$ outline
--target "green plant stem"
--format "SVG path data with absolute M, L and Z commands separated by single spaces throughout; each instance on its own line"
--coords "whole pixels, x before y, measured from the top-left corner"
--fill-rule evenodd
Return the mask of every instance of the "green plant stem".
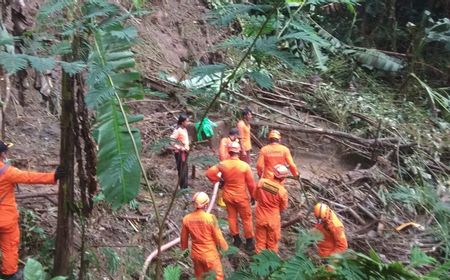
M 114 95 L 116 99 L 120 109 L 122 115 L 124 119 L 127 131 L 131 139 L 135 155 L 137 157 L 141 171 L 145 181 L 145 185 L 147 190 L 150 194 L 153 206 L 155 213 L 155 219 L 158 227 L 161 227 L 161 221 L 159 216 L 159 212 L 157 207 L 154 193 L 151 187 L 145 171 L 145 169 L 141 160 L 138 147 L 132 133 L 124 107 L 119 95 L 115 89 L 114 83 L 110 75 L 108 73 L 107 77 L 110 84 L 114 89 Z M 95 35 L 94 40 L 95 47 L 98 54 L 102 61 L 102 65 L 106 65 L 104 59 L 101 55 L 101 52 Z M 158 244 L 159 248 L 161 244 Z
M 281 30 L 278 35 L 278 38 L 280 38 L 286 29 L 290 24 L 293 19 L 297 14 L 303 7 L 305 5 L 306 1 L 303 1 L 303 2 L 296 10 L 293 14 L 290 14 L 290 17 L 284 26 Z
M 241 59 L 235 67 L 232 72 L 225 81 L 220 86 L 217 93 L 215 95 L 207 107 L 201 118 L 200 124 L 199 125 L 199 129 L 203 123 L 205 118 L 215 102 L 220 95 L 228 85 L 230 81 L 234 78 L 237 72 L 250 54 L 251 51 L 255 45 L 257 41 L 262 34 L 263 30 L 270 20 L 271 17 L 277 10 L 284 1 L 277 1 L 269 15 L 268 15 L 258 31 L 254 39 Z

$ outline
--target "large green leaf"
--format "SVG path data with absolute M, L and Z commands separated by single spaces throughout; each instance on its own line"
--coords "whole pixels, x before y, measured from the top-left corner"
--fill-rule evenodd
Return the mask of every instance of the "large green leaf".
M 24 279 L 27 280 L 45 280 L 46 276 L 46 274 L 43 269 L 43 266 L 37 261 L 31 258 L 27 260 L 24 270 Z
M 99 149 L 97 156 L 97 173 L 100 185 L 107 201 L 116 209 L 132 200 L 137 194 L 139 190 L 141 172 L 138 159 L 134 152 L 131 136 L 124 127 L 125 121 L 115 101 L 116 100 L 112 100 L 97 111 L 97 115 L 101 116 L 96 132 Z M 139 151 L 141 148 L 141 140 L 139 130 L 133 129 L 133 137 Z
M 141 139 L 139 130 L 135 128 L 130 128 L 129 124 L 142 120 L 142 116 L 126 114 L 127 108 L 122 102 L 122 98 L 142 98 L 144 94 L 140 81 L 140 73 L 130 70 L 135 64 L 134 56 L 131 51 L 130 38 L 124 35 L 130 30 L 119 26 L 114 26 L 104 30 L 96 30 L 95 36 L 95 50 L 89 55 L 89 71 L 88 82 L 89 90 L 86 99 L 87 106 L 96 109 L 96 119 L 94 135 L 99 148 L 97 155 L 97 174 L 101 188 L 106 200 L 116 209 L 129 202 L 137 195 L 140 185 L 141 172 L 139 154 L 135 154 L 141 150 Z M 90 7 L 89 11 L 95 14 L 95 7 Z M 109 9 L 99 9 L 100 13 Z

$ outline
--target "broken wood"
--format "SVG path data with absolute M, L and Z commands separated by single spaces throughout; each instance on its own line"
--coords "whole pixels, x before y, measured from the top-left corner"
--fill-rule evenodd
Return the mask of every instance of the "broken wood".
M 308 128 L 299 126 L 291 125 L 282 125 L 280 124 L 261 121 L 255 122 L 254 120 L 250 125 L 261 126 L 268 126 L 274 128 L 290 131 L 295 131 L 304 133 L 309 134 L 314 134 L 327 135 L 340 138 L 344 138 L 346 139 L 369 147 L 376 143 L 380 146 L 392 147 L 396 147 L 402 140 L 398 138 L 390 138 L 368 139 L 362 138 L 348 133 L 339 131 L 331 130 L 320 128 Z M 399 146 L 407 146 L 416 145 L 416 143 L 406 143 Z
M 18 194 L 15 196 L 17 200 L 18 199 L 24 199 L 29 198 L 44 197 L 54 195 L 58 195 L 58 192 L 44 192 L 40 193 Z

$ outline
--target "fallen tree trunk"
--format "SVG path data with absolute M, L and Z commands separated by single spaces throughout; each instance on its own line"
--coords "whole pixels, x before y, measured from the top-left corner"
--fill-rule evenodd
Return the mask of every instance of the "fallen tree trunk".
M 250 125 L 259 126 L 266 126 L 283 130 L 300 132 L 308 134 L 314 134 L 327 135 L 335 137 L 342 138 L 361 144 L 365 146 L 375 146 L 375 145 L 387 147 L 408 147 L 415 146 L 417 143 L 406 143 L 400 144 L 402 140 L 399 138 L 388 138 L 368 139 L 362 138 L 358 136 L 344 132 L 319 128 L 309 128 L 293 125 L 284 125 L 262 121 L 257 122 L 253 121 Z

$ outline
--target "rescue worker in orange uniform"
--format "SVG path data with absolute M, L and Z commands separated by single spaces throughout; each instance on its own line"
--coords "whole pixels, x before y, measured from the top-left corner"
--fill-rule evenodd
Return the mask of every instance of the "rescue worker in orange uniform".
M 244 229 L 244 236 L 246 239 L 245 249 L 249 251 L 254 251 L 254 237 L 252 215 L 250 204 L 250 197 L 253 202 L 253 195 L 255 184 L 252 172 L 249 165 L 239 159 L 240 149 L 240 145 L 235 142 L 231 142 L 229 149 L 230 159 L 222 161 L 217 165 L 213 166 L 207 170 L 206 175 L 211 182 L 216 183 L 223 179 L 223 198 L 227 206 L 227 213 L 230 232 L 234 240 L 234 246 L 239 247 L 242 243 L 239 233 L 238 220 L 239 213 Z M 218 176 L 220 171 L 221 177 Z
M 252 118 L 252 113 L 250 109 L 249 108 L 245 108 L 242 112 L 242 119 L 238 122 L 237 127 L 239 131 L 240 138 L 241 144 L 241 152 L 240 159 L 250 164 L 250 153 L 252 148 L 251 139 L 251 129 L 250 122 Z
M 273 179 L 263 178 L 259 181 L 254 194 L 255 199 L 257 203 L 255 212 L 256 222 L 256 253 L 266 249 L 278 253 L 278 242 L 281 237 L 281 219 L 280 214 L 287 208 L 288 202 L 288 194 L 284 186 L 284 182 L 289 173 L 289 171 L 286 166 L 279 164 L 273 168 L 274 177 Z
M 233 142 L 235 142 L 240 143 L 239 138 L 239 132 L 237 128 L 231 128 L 229 132 L 229 136 L 221 139 L 219 149 L 219 161 L 222 161 L 230 158 L 229 151 L 229 145 Z
M 189 120 L 188 116 L 184 114 L 180 114 L 177 122 L 177 126 L 171 135 L 170 138 L 175 140 L 179 143 L 174 143 L 172 148 L 174 151 L 174 157 L 175 157 L 178 174 L 179 185 L 181 189 L 186 189 L 188 186 L 188 164 L 189 142 L 189 138 L 187 128 L 189 124 Z
M 317 220 L 317 223 L 314 228 L 322 233 L 323 239 L 317 244 L 318 250 L 318 255 L 322 257 L 327 257 L 333 254 L 345 252 L 348 247 L 345 231 L 343 224 L 339 219 L 335 213 L 329 207 L 329 206 L 323 203 L 317 203 L 314 207 L 314 214 Z
M 229 136 L 221 139 L 219 147 L 219 161 L 221 161 L 226 160 L 230 158 L 229 151 L 229 147 L 232 142 L 235 142 L 240 143 L 238 138 L 239 134 L 239 132 L 237 128 L 231 128 L 229 132 Z M 221 188 L 218 193 L 218 196 L 216 204 L 221 207 L 225 208 L 226 206 L 225 202 L 223 200 L 223 191 Z
M 2 255 L 2 259 L 1 272 L 3 279 L 7 279 L 11 280 L 22 279 L 23 275 L 22 271 L 18 269 L 20 231 L 19 224 L 19 214 L 17 207 L 15 196 L 15 190 L 16 184 L 54 184 L 63 177 L 64 172 L 58 167 L 55 172 L 49 173 L 42 173 L 22 171 L 5 163 L 7 160 L 7 153 L 12 144 L 6 144 L 0 140 L 0 247 Z
M 299 173 L 296 165 L 294 162 L 289 149 L 285 145 L 280 144 L 281 138 L 280 132 L 276 130 L 271 130 L 268 136 L 270 144 L 263 147 L 260 151 L 259 156 L 257 162 L 257 173 L 260 178 L 273 178 L 273 170 L 274 166 L 278 164 L 287 165 L 291 172 L 294 177 L 299 178 Z
M 202 275 L 210 271 L 214 271 L 217 274 L 215 279 L 219 280 L 224 279 L 224 275 L 221 262 L 220 255 L 217 249 L 218 246 L 224 251 L 228 250 L 228 245 L 223 236 L 215 216 L 205 211 L 210 201 L 208 195 L 203 192 L 197 192 L 193 197 L 193 203 L 196 209 L 195 211 L 187 215 L 183 219 L 183 223 L 180 240 L 181 242 L 181 249 L 185 251 L 188 247 L 188 241 L 190 236 L 192 240 L 191 251 L 191 256 L 194 266 L 195 275 L 196 279 L 202 279 Z

